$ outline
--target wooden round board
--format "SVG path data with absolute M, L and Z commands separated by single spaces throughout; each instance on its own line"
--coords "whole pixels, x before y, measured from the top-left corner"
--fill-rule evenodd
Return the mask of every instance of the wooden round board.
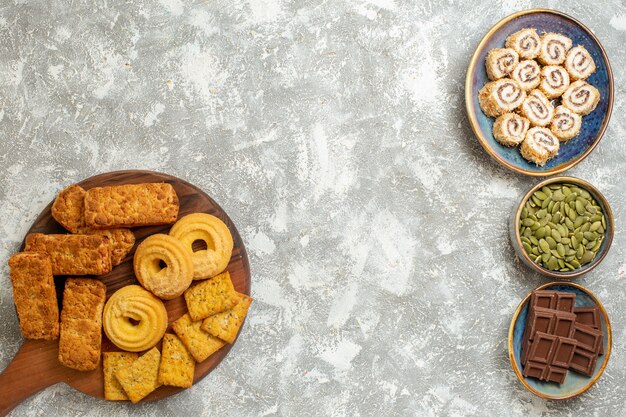
M 43 341 L 25 340 L 15 357 L 0 376 L 0 415 L 4 415 L 26 398 L 46 387 L 59 382 L 64 382 L 76 389 L 93 397 L 104 399 L 102 361 L 96 370 L 89 372 L 79 372 L 61 365 L 57 359 L 58 349 L 58 341 Z M 234 242 L 234 249 L 227 269 L 236 290 L 249 295 L 251 285 L 249 264 L 246 251 L 237 229 L 222 208 L 204 192 L 190 183 L 169 175 L 147 171 L 130 170 L 100 174 L 77 183 L 87 190 L 94 187 L 137 183 L 166 182 L 172 185 L 176 191 L 180 204 L 179 218 L 190 213 L 203 212 L 217 216 L 227 224 L 232 234 Z M 137 284 L 133 269 L 133 258 L 136 246 L 145 238 L 156 233 L 168 233 L 171 225 L 133 228 L 136 239 L 135 246 L 125 259 L 108 274 L 95 278 L 100 279 L 107 285 L 107 299 L 118 289 L 130 284 Z M 54 233 L 68 233 L 51 217 L 51 202 L 37 218 L 29 232 Z M 231 345 L 228 344 L 201 363 L 196 364 L 194 379 L 195 384 L 213 370 L 229 352 Z M 175 299 L 165 302 L 170 323 L 182 316 L 187 310 L 183 295 Z M 157 400 L 174 394 L 183 389 L 169 386 L 162 386 L 141 401 Z M 61 306 L 65 277 L 55 277 L 59 306 Z M 102 352 L 120 350 L 107 339 L 103 331 Z M 167 332 L 172 332 L 170 325 Z

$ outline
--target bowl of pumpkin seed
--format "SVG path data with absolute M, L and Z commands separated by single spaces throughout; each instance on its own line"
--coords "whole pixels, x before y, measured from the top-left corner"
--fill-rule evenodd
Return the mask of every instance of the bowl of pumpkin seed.
M 516 252 L 525 265 L 536 271 L 553 278 L 562 279 L 575 278 L 595 268 L 606 256 L 613 240 L 614 224 L 613 214 L 608 202 L 601 192 L 588 182 L 578 178 L 561 176 L 546 179 L 529 190 L 522 199 L 512 220 L 511 237 Z

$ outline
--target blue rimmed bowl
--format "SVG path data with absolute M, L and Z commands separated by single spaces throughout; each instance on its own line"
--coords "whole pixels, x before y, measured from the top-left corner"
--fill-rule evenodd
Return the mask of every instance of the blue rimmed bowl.
M 470 122 L 475 135 L 488 154 L 502 165 L 518 173 L 533 176 L 547 176 L 563 172 L 577 164 L 590 154 L 600 141 L 608 125 L 613 105 L 613 74 L 605 50 L 590 29 L 574 18 L 557 11 L 546 9 L 532 9 L 516 13 L 505 18 L 499 22 L 483 37 L 471 59 L 467 73 L 465 91 L 466 106 Z M 546 32 L 560 33 L 572 39 L 574 45 L 584 45 L 594 59 L 597 69 L 586 81 L 598 89 L 601 97 L 596 109 L 588 115 L 584 116 L 580 134 L 562 145 L 557 156 L 549 161 L 542 167 L 525 160 L 517 147 L 510 148 L 497 143 L 492 132 L 494 119 L 485 115 L 481 110 L 478 99 L 478 92 L 489 80 L 486 73 L 485 61 L 488 50 L 504 47 L 506 37 L 524 28 L 536 28 L 539 34 Z
M 576 307 L 598 307 L 600 311 L 600 319 L 604 336 L 604 352 L 598 359 L 593 375 L 589 377 L 569 370 L 563 384 L 541 381 L 534 378 L 527 378 L 522 375 L 521 354 L 522 340 L 527 321 L 528 305 L 531 293 L 527 294 L 516 310 L 509 329 L 508 341 L 509 357 L 514 371 L 523 386 L 533 393 L 544 399 L 561 400 L 572 398 L 583 393 L 593 386 L 601 376 L 609 361 L 612 345 L 612 332 L 608 314 L 600 302 L 591 291 L 578 284 L 566 282 L 552 282 L 538 287 L 537 290 L 549 290 L 576 293 Z

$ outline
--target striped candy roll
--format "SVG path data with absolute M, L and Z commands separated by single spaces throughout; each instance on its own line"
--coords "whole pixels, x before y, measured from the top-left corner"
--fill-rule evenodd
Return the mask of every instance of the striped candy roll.
M 489 79 L 496 80 L 506 77 L 513 69 L 519 61 L 519 57 L 515 50 L 508 48 L 497 48 L 489 51 L 486 60 L 486 69 Z
M 505 46 L 516 51 L 521 59 L 532 59 L 537 57 L 540 53 L 541 39 L 534 28 L 525 28 L 509 36 L 506 40 Z
M 540 89 L 548 98 L 553 99 L 561 96 L 570 85 L 570 81 L 568 73 L 563 67 L 554 65 L 543 67 L 541 71 L 542 76 L 541 80 Z
M 521 105 L 526 96 L 526 92 L 522 90 L 517 82 L 508 78 L 498 80 L 488 83 L 479 91 L 479 102 L 483 111 L 487 116 L 496 117 L 500 115 L 513 110 Z
M 516 146 L 523 141 L 530 126 L 529 120 L 515 113 L 505 113 L 497 118 L 494 123 L 493 132 L 495 139 L 500 143 L 506 146 Z
M 596 107 L 600 98 L 600 94 L 597 88 L 594 87 L 582 80 L 578 80 L 570 85 L 563 95 L 562 98 L 562 104 L 578 114 L 586 115 L 592 112 Z
M 540 90 L 532 90 L 522 104 L 520 111 L 522 115 L 528 119 L 533 126 L 539 126 L 543 127 L 548 125 L 552 121 L 554 114 L 554 107 L 545 95 Z
M 517 64 L 511 73 L 511 78 L 519 83 L 520 86 L 523 90 L 528 91 L 537 88 L 541 79 L 541 69 L 535 60 L 523 60 Z
M 553 135 L 549 129 L 540 127 L 536 127 L 528 130 L 525 138 L 520 147 L 520 152 L 523 157 L 539 166 L 543 166 L 550 159 L 557 155 L 559 148 L 559 140 Z
M 550 129 L 555 136 L 562 142 L 566 142 L 576 136 L 580 132 L 582 121 L 582 117 L 565 106 L 561 105 L 556 108 L 554 117 L 551 123 Z
M 594 60 L 584 46 L 580 45 L 571 49 L 568 53 L 565 63 L 565 67 L 570 76 L 574 80 L 585 79 L 595 72 L 596 68 Z
M 572 46 L 572 40 L 564 35 L 553 33 L 545 33 L 541 39 L 541 49 L 538 58 L 540 62 L 545 65 L 559 65 L 565 61 L 567 53 Z

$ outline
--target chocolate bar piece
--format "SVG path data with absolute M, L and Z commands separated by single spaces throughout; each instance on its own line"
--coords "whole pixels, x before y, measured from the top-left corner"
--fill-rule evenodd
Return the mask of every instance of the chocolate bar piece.
M 525 366 L 527 359 L 530 346 L 535 334 L 539 332 L 550 334 L 566 338 L 571 338 L 574 329 L 575 315 L 572 313 L 539 307 L 533 307 L 530 311 L 526 326 L 525 332 L 523 337 L 521 362 Z M 555 298 L 558 300 L 558 296 Z
M 553 357 L 551 363 L 556 366 L 563 368 L 568 368 L 577 347 L 577 341 L 573 339 L 562 337 L 558 337 L 557 339 Z
M 598 307 L 577 307 L 573 309 L 576 316 L 576 322 L 585 325 L 592 327 L 599 330 L 601 326 L 600 321 L 600 315 Z
M 541 380 L 562 383 L 566 377 L 567 371 L 575 351 L 577 343 L 575 340 L 548 334 L 541 332 L 537 332 L 534 339 L 531 343 L 526 364 L 524 368 L 524 376 L 537 378 Z
M 531 293 L 529 308 L 530 310 L 534 307 L 540 307 L 550 309 L 555 309 L 557 300 L 557 291 L 536 290 Z
M 587 350 L 593 354 L 599 354 L 600 346 L 603 342 L 603 335 L 601 331 L 592 328 L 588 326 L 582 325 L 576 323 L 574 326 L 574 332 L 572 338 L 576 340 L 578 345 L 578 348 Z
M 553 331 L 553 334 L 560 337 L 571 338 L 573 334 L 575 322 L 575 314 L 562 311 L 558 311 L 554 313 L 555 319 L 555 323 Z
M 572 313 L 575 306 L 575 302 L 576 294 L 572 293 L 560 292 L 556 292 L 557 297 L 556 306 L 556 310 Z
M 559 383 L 559 384 L 563 383 L 567 374 L 567 368 L 563 368 L 556 366 L 545 365 L 545 364 L 529 361 L 524 369 L 523 375 L 526 377 L 531 377 L 536 378 L 540 380 Z
M 598 356 L 596 354 L 586 351 L 583 349 L 577 348 L 574 352 L 570 363 L 569 368 L 573 370 L 588 376 L 592 376 L 594 371 Z

